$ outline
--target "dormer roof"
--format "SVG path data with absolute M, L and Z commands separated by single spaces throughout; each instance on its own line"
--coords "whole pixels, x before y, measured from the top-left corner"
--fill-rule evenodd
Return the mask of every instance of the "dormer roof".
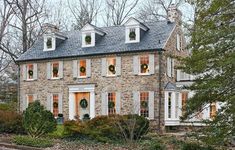
M 150 29 L 144 24 L 138 20 L 132 17 L 128 19 L 124 24 L 127 28 L 127 26 L 133 27 L 131 26 L 139 26 L 142 30 L 146 31 Z
M 105 33 L 102 29 L 95 26 L 89 23 L 87 23 L 81 30 L 81 32 L 89 32 L 96 31 L 94 32 L 100 35 L 103 36 L 105 35 Z

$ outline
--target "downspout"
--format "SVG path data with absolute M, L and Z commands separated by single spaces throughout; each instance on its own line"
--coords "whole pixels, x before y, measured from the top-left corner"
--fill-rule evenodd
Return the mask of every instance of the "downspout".
M 17 79 L 18 82 L 17 87 L 18 91 L 17 89 L 18 94 L 17 92 L 18 107 L 17 107 L 19 114 L 20 112 L 20 66 L 21 65 L 17 64 L 18 68 L 18 72 Z
M 160 51 L 158 52 L 159 60 L 159 73 L 158 77 L 159 83 L 159 113 L 158 111 L 159 115 L 158 113 L 159 117 L 158 128 L 159 132 L 161 132 L 161 107 L 162 103 L 161 105 L 162 101 L 162 96 L 161 92 L 163 91 L 161 91 L 162 83 L 161 85 L 162 80 L 161 76 L 162 72 L 162 66 L 161 61 L 162 63 L 161 59 L 162 61 L 162 52 Z

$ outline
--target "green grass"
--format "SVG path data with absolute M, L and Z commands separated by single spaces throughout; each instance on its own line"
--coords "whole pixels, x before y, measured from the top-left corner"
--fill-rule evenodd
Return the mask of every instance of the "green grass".
M 17 144 L 18 145 L 23 145 L 28 146 L 41 148 L 52 147 L 53 145 L 53 141 L 51 139 L 47 138 L 34 138 L 27 136 L 16 136 L 13 138 L 13 142 Z
M 53 132 L 48 134 L 49 137 L 56 138 L 61 138 L 65 137 L 64 132 L 64 125 L 57 125 L 56 128 L 57 129 Z

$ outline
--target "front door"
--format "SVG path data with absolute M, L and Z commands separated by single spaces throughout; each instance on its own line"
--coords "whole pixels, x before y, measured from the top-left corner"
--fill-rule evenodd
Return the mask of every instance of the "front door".
M 76 117 L 74 118 L 79 119 L 84 119 L 84 117 L 89 117 L 90 115 L 90 92 L 77 92 L 79 93 L 75 93 L 75 112 L 76 116 L 75 114 Z

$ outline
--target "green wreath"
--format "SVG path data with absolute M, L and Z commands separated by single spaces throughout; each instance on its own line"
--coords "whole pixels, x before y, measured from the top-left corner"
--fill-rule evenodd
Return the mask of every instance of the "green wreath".
M 109 101 L 108 103 L 108 107 L 112 109 L 113 108 L 115 107 L 115 103 L 113 101 Z
M 58 69 L 57 68 L 53 68 L 53 73 L 56 74 L 58 73 Z
M 141 107 L 143 108 L 147 108 L 148 106 L 148 105 L 147 101 L 141 101 Z
M 81 99 L 80 102 L 80 106 L 83 108 L 87 108 L 88 104 L 87 100 L 84 98 L 85 99 Z
M 80 72 L 83 73 L 85 73 L 86 69 L 84 66 L 81 66 L 80 68 Z
M 145 70 L 149 67 L 148 66 L 147 64 L 141 64 L 141 69 Z
M 91 43 L 91 36 L 89 35 L 88 34 L 85 38 L 85 40 L 87 43 Z
M 109 71 L 113 73 L 115 73 L 115 66 L 113 65 L 109 65 Z
M 54 102 L 53 105 L 54 108 L 57 108 L 58 107 L 58 103 L 56 102 Z
M 133 31 L 132 30 L 129 34 L 129 38 L 134 39 L 135 39 L 136 35 L 137 34 Z
M 33 76 L 33 71 L 31 70 L 29 70 L 28 73 L 30 76 Z
M 47 42 L 46 43 L 48 48 L 51 48 L 52 46 L 52 39 L 47 39 Z

